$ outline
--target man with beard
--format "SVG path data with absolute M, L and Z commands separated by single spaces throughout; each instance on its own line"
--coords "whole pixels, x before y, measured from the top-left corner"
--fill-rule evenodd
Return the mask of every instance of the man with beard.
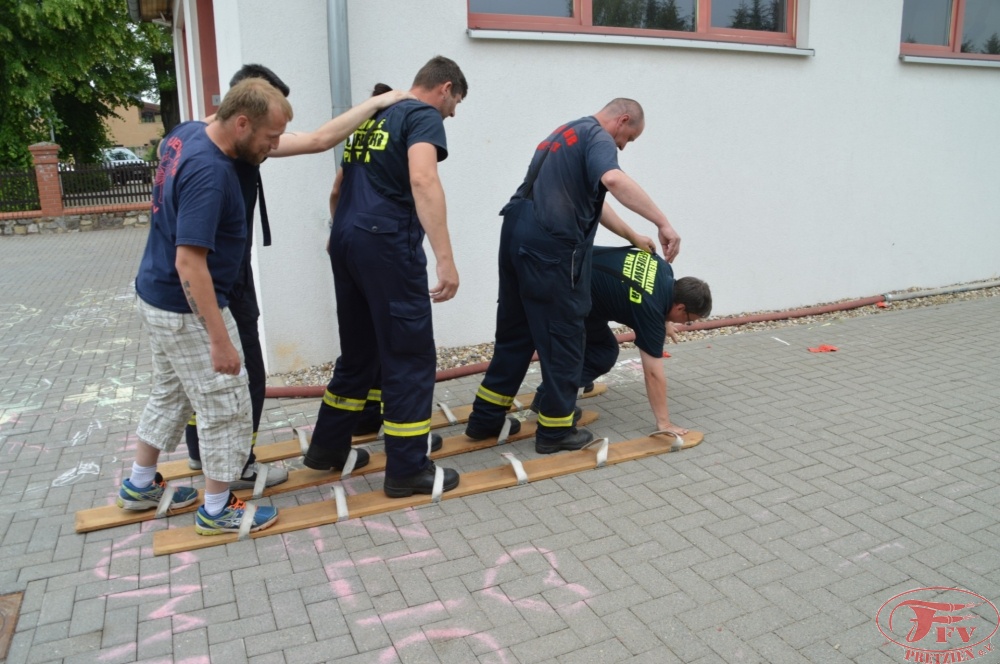
M 250 510 L 230 492 L 230 483 L 239 478 L 247 458 L 252 426 L 250 399 L 236 324 L 228 308 L 228 298 L 241 265 L 247 233 L 245 209 L 234 159 L 258 165 L 274 149 L 292 116 L 292 108 L 279 90 L 260 79 L 247 79 L 229 90 L 212 124 L 193 122 L 180 124 L 162 141 L 161 162 L 154 182 L 150 233 L 135 283 L 139 317 L 148 334 L 153 357 L 153 389 L 135 432 L 139 439 L 130 478 L 123 480 L 116 505 L 129 510 L 184 507 L 197 501 L 197 490 L 179 486 L 170 492 L 156 468 L 160 452 L 176 448 L 191 412 L 198 412 L 203 469 L 206 480 L 205 503 L 196 513 L 196 531 L 205 535 L 238 531 L 245 515 L 252 515 L 251 532 L 265 528 L 277 519 L 277 510 L 266 506 Z

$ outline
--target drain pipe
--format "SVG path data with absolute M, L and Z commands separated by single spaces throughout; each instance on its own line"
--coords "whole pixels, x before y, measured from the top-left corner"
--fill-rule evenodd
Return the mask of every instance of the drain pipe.
M 348 16 L 347 15 L 347 0 L 327 0 L 328 49 L 328 59 L 332 112 L 331 117 L 337 117 L 351 108 L 351 91 Z M 343 153 L 343 144 L 338 144 L 335 148 L 335 163 L 339 166 Z
M 1000 280 L 930 290 L 881 295 L 819 306 L 705 321 L 699 321 L 678 327 L 679 331 L 692 331 L 713 329 L 759 322 L 768 322 L 849 310 L 880 303 L 951 294 L 1000 287 Z M 266 397 L 271 398 L 302 397 L 322 397 L 326 386 L 269 386 L 266 391 Z M 488 361 L 437 371 L 436 383 L 486 372 L 489 365 Z M 622 343 L 634 341 L 636 333 L 628 332 L 616 335 L 617 342 Z M 533 356 L 532 361 L 538 361 L 537 353 Z

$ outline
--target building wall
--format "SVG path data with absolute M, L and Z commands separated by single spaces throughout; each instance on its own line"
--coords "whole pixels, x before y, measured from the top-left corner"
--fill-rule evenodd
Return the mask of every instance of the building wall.
M 163 130 L 162 119 L 157 111 L 154 123 L 141 123 L 141 109 L 136 107 L 117 107 L 114 113 L 119 117 L 112 117 L 106 120 L 108 131 L 114 144 L 132 149 L 148 147 L 154 139 L 162 138 Z M 143 158 L 141 150 L 137 154 Z
M 494 327 L 499 210 L 522 179 L 535 145 L 562 122 L 595 112 L 613 96 L 634 97 L 644 105 L 647 121 L 644 135 L 620 154 L 620 165 L 650 193 L 684 238 L 674 273 L 699 276 L 712 284 L 716 315 L 795 307 L 913 287 L 932 287 L 998 276 L 994 247 L 1000 243 L 1000 189 L 995 185 L 1000 128 L 994 113 L 1000 102 L 999 70 L 902 63 L 898 57 L 903 0 L 800 0 L 806 23 L 799 46 L 816 50 L 811 57 L 609 44 L 479 40 L 467 35 L 466 3 L 454 0 L 370 0 L 349 3 L 351 74 L 355 102 L 365 97 L 376 80 L 407 88 L 420 64 L 438 53 L 454 58 L 467 74 L 471 93 L 447 122 L 450 156 L 440 167 L 462 287 L 454 301 L 434 306 L 437 344 L 450 346 L 491 341 Z M 263 171 L 276 246 L 260 252 L 258 269 L 271 372 L 330 360 L 338 353 L 331 278 L 323 249 L 328 189 L 335 168 L 331 154 L 269 161 Z M 260 0 L 239 3 L 244 59 L 267 63 L 291 85 L 296 129 L 311 129 L 329 115 L 325 1 L 306 0 L 274 13 Z M 649 235 L 653 226 L 624 210 L 626 219 Z M 602 230 L 598 243 L 621 244 Z

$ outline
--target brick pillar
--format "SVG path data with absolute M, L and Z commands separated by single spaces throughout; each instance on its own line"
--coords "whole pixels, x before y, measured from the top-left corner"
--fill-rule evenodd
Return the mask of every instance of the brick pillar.
M 63 215 L 62 191 L 58 167 L 58 154 L 60 146 L 53 143 L 44 142 L 31 145 L 29 149 L 33 156 L 42 217 L 56 217 Z

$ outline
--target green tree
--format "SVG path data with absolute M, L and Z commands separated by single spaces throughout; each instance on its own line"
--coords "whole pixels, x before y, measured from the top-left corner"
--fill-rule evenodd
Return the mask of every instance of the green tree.
M 765 31 L 784 31 L 783 4 L 778 0 L 773 0 L 769 2 L 765 0 L 750 0 L 749 6 L 745 0 L 741 0 L 740 4 L 732 14 L 730 27 L 738 29 Z
M 32 163 L 26 146 L 41 140 L 49 140 L 52 133 L 63 148 L 62 157 L 72 156 L 80 162 L 94 160 L 98 148 L 107 142 L 102 120 L 112 115 L 117 106 L 138 106 L 140 97 L 154 89 L 153 69 L 148 64 L 148 45 L 128 19 L 126 0 L 3 0 L 0 4 L 0 85 L 4 91 L 0 98 L 0 167 L 25 167 Z
M 983 54 L 1000 55 L 1000 34 L 994 32 L 985 43 L 982 52 Z

